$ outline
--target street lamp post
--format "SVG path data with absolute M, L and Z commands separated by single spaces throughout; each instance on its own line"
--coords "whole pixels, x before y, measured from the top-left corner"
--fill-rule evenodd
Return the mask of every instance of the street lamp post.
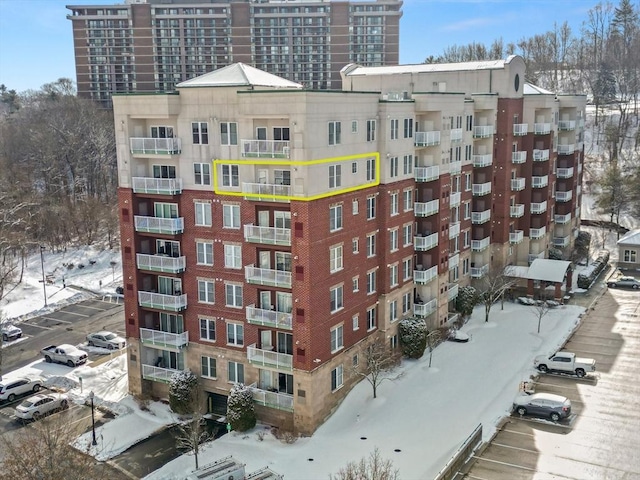
M 44 297 L 44 306 L 47 307 L 46 282 L 45 279 L 44 262 L 44 258 L 43 253 L 45 249 L 45 247 L 44 246 L 40 246 L 41 260 L 42 274 L 42 278 Z
M 91 400 L 91 408 L 92 430 L 92 445 L 95 446 L 97 445 L 95 429 L 94 407 L 94 392 L 90 390 L 89 397 Z

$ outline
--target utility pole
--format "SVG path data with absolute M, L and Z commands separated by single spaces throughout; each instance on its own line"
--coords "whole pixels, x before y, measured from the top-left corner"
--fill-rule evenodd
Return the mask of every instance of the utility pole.
M 42 273 L 42 278 L 44 297 L 44 306 L 47 307 L 47 305 L 46 284 L 44 266 L 44 258 L 43 253 L 45 249 L 45 247 L 44 246 L 40 246 L 41 259 Z

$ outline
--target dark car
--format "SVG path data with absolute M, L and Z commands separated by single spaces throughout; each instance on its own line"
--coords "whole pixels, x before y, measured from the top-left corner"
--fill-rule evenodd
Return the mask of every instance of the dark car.
M 615 280 L 611 280 L 607 282 L 607 286 L 611 288 L 621 288 L 619 287 L 627 288 L 631 288 L 635 290 L 640 289 L 640 282 L 633 277 L 627 276 L 622 276 Z
M 555 422 L 568 417 L 571 412 L 571 405 L 570 400 L 565 397 L 558 395 L 546 393 L 537 393 L 532 395 L 524 394 L 515 398 L 513 405 L 513 411 L 522 416 L 527 415 L 543 418 L 548 418 Z

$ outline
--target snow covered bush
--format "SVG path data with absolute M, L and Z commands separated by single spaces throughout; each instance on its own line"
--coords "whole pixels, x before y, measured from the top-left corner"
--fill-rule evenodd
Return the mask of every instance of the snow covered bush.
M 410 358 L 421 358 L 424 353 L 427 343 L 427 327 L 426 322 L 423 318 L 410 317 L 400 321 L 398 328 L 399 338 L 402 349 L 404 355 Z
M 241 432 L 251 429 L 256 425 L 256 417 L 252 393 L 251 390 L 242 384 L 237 384 L 232 387 L 228 398 L 227 411 L 227 420 L 231 425 L 232 429 Z
M 548 258 L 554 260 L 563 260 L 563 255 L 562 250 L 555 248 L 549 248 Z
M 477 296 L 477 292 L 475 288 L 471 286 L 464 286 L 459 289 L 458 297 L 457 295 L 456 300 L 456 310 L 464 317 L 469 317 L 473 312 L 474 307 L 478 300 Z
M 198 377 L 188 369 L 184 371 L 179 371 L 173 374 L 170 380 L 169 393 L 169 401 L 171 410 L 180 415 L 185 415 L 192 414 L 198 407 L 194 401 L 198 387 Z
M 572 254 L 574 261 L 577 261 L 581 259 L 588 259 L 591 240 L 591 233 L 584 231 L 579 231 L 574 243 L 574 248 Z

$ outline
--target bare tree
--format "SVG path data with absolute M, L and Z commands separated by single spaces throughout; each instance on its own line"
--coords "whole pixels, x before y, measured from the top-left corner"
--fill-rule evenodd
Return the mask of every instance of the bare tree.
M 489 322 L 489 316 L 492 306 L 499 300 L 503 298 L 506 291 L 514 285 L 515 281 L 513 277 L 509 275 L 511 267 L 497 262 L 491 263 L 488 271 L 478 282 L 478 303 L 484 304 L 485 310 L 485 322 Z
M 393 468 L 393 463 L 389 460 L 383 459 L 378 448 L 375 449 L 368 458 L 363 458 L 358 462 L 351 462 L 345 467 L 340 469 L 336 475 L 329 475 L 330 480 L 400 480 L 399 470 Z
M 196 471 L 199 467 L 199 454 L 201 444 L 209 440 L 211 436 L 206 428 L 206 421 L 203 414 L 204 400 L 201 385 L 198 384 L 191 392 L 189 404 L 186 408 L 191 412 L 184 423 L 179 424 L 179 434 L 176 441 L 177 447 L 189 453 L 193 451 Z
M 549 304 L 545 301 L 539 301 L 535 303 L 537 304 L 530 306 L 531 310 L 534 314 L 538 320 L 537 328 L 537 332 L 539 335 L 541 328 L 541 322 L 543 318 L 549 313 L 550 308 Z
M 431 330 L 427 335 L 427 347 L 429 350 L 429 362 L 428 367 L 430 368 L 432 363 L 432 359 L 433 351 L 438 344 L 441 340 L 442 336 L 440 330 Z
M 390 372 L 398 364 L 400 357 L 397 349 L 392 349 L 387 345 L 382 336 L 380 336 L 365 348 L 362 356 L 365 357 L 352 368 L 352 373 L 357 376 L 366 379 L 372 387 L 373 393 L 373 398 L 377 398 L 377 388 L 383 381 L 391 379 Z

